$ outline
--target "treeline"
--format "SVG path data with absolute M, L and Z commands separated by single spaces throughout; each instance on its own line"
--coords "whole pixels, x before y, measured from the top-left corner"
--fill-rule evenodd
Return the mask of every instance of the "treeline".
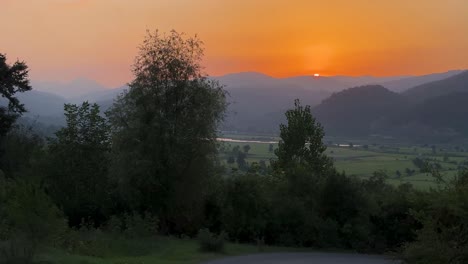
M 14 120 L 25 110 L 14 97 L 14 93 L 30 90 L 26 65 L 20 62 L 8 66 L 4 57 L 0 65 L 0 86 L 2 96 L 9 100 L 9 105 L 0 108 L 1 133 L 0 173 L 0 261 L 28 252 L 24 260 L 31 260 L 35 251 L 45 244 L 75 250 L 80 246 L 73 243 L 73 230 L 82 229 L 116 230 L 129 235 L 157 234 L 195 237 L 199 233 L 215 242 L 225 238 L 238 242 L 303 247 L 349 249 L 360 252 L 397 253 L 409 263 L 465 263 L 468 259 L 468 230 L 465 225 L 468 219 L 468 173 L 461 172 L 454 182 L 444 184 L 440 189 L 427 192 L 418 191 L 408 184 L 395 187 L 386 183 L 385 174 L 378 173 L 366 180 L 349 177 L 335 170 L 332 160 L 325 155 L 326 147 L 323 143 L 324 130 L 312 115 L 309 106 L 302 106 L 298 99 L 293 109 L 286 112 L 287 123 L 280 126 L 280 141 L 270 167 L 250 166 L 247 170 L 227 175 L 218 158 L 217 152 L 220 143 L 216 142 L 216 130 L 223 118 L 227 105 L 227 96 L 221 84 L 204 77 L 200 63 L 203 53 L 201 42 L 173 31 L 166 35 L 148 33 L 133 66 L 135 78 L 130 84 L 130 89 L 119 96 L 110 110 L 103 114 L 97 104 L 65 105 L 66 126 L 56 132 L 56 137 L 45 140 L 26 129 L 14 125 Z M 237 159 L 249 150 L 236 150 Z M 206 248 L 219 248 L 212 245 Z

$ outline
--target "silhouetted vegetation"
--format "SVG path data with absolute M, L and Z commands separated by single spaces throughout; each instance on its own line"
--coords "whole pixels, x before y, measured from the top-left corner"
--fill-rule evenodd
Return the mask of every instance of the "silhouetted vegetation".
M 54 246 L 75 254 L 102 256 L 111 248 L 130 239 L 149 237 L 158 234 L 197 238 L 203 251 L 223 252 L 225 240 L 247 243 L 322 248 L 330 248 L 379 253 L 398 252 L 409 263 L 463 263 L 467 261 L 468 235 L 465 225 L 468 220 L 468 173 L 461 171 L 453 182 L 439 185 L 438 190 L 418 191 L 407 183 L 396 187 L 387 183 L 387 174 L 377 171 L 368 179 L 351 177 L 336 170 L 332 159 L 326 155 L 323 126 L 314 118 L 311 107 L 295 100 L 294 107 L 285 113 L 285 123 L 280 126 L 280 139 L 277 150 L 270 143 L 268 151 L 276 153 L 270 167 L 265 161 L 248 163 L 246 159 L 251 149 L 250 145 L 225 149 L 228 165 L 236 163 L 239 170 L 227 173 L 218 160 L 216 133 L 226 111 L 227 101 L 223 86 L 203 75 L 201 63 L 203 50 L 201 41 L 173 31 L 168 34 L 148 33 L 141 47 L 133 68 L 135 78 L 104 116 L 98 105 L 85 102 L 80 105 L 68 104 L 64 106 L 66 125 L 45 141 L 20 126 L 12 126 L 16 116 L 25 111 L 13 96 L 15 92 L 29 91 L 26 65 L 22 63 L 0 67 L 8 76 L 0 80 L 1 95 L 10 100 L 9 110 L 3 109 L 0 114 L 11 113 L 0 117 L 2 125 L 0 167 L 0 262 L 28 263 L 33 261 L 35 253 L 44 245 Z M 356 134 L 366 133 L 371 129 L 365 123 L 390 106 L 364 100 L 360 105 L 367 116 L 358 116 Z M 437 172 L 442 166 L 434 160 L 417 158 L 412 161 L 422 172 L 433 174 L 440 182 L 444 180 Z M 384 99 L 389 96 L 400 102 L 399 97 L 377 86 L 377 93 Z M 19 80 L 10 81 L 8 73 L 19 69 Z M 135 254 L 148 248 L 125 245 Z M 339 101 L 343 95 L 337 94 L 323 105 Z M 416 171 L 406 168 L 405 174 L 411 177 Z M 336 128 L 342 128 L 346 124 L 337 124 Z M 397 177 L 402 177 L 402 172 L 396 171 Z M 347 105 L 355 110 L 358 105 Z M 363 87 L 364 92 L 373 87 Z M 378 106 L 378 112 L 371 111 Z

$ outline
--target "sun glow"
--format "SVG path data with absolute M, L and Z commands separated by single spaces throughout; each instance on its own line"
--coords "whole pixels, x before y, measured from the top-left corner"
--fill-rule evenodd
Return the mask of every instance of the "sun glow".
M 320 77 L 320 74 L 319 73 L 315 73 L 314 76 L 315 77 Z

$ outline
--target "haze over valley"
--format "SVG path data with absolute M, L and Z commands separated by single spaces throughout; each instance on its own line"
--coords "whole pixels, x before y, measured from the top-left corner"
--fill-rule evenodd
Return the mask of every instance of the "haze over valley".
M 439 139 L 448 136 L 458 138 L 468 135 L 468 129 L 456 119 L 468 112 L 468 106 L 462 103 L 449 103 L 451 97 L 457 98 L 458 102 L 465 98 L 468 91 L 468 72 L 461 70 L 452 70 L 447 72 L 416 76 L 374 77 L 370 76 L 351 77 L 347 76 L 303 76 L 276 78 L 258 72 L 248 72 L 229 74 L 213 78 L 225 86 L 230 104 L 227 111 L 227 117 L 220 130 L 241 133 L 277 134 L 279 124 L 285 121 L 284 112 L 297 97 L 305 103 L 313 106 L 313 112 L 324 126 L 327 135 L 334 136 L 363 138 L 371 136 L 394 137 L 404 139 Z M 33 91 L 19 96 L 29 111 L 24 117 L 49 125 L 63 125 L 63 103 L 97 102 L 104 110 L 111 106 L 114 99 L 128 87 L 124 85 L 116 88 L 103 86 L 94 81 L 82 78 L 68 83 L 40 82 L 32 82 Z M 456 117 L 453 112 L 459 113 Z
M 27 0 L 0 0 L 0 264 L 313 264 L 468 264 L 468 0 L 373 0 Z

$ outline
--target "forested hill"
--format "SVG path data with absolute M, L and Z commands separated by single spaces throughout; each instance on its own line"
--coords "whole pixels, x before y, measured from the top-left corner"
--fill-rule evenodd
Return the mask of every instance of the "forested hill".
M 328 135 L 339 136 L 353 136 L 366 137 L 372 135 L 390 136 L 396 138 L 419 139 L 423 140 L 429 139 L 445 140 L 449 137 L 464 138 L 468 137 L 468 127 L 461 122 L 468 114 L 468 72 L 466 71 L 448 78 L 415 87 L 401 94 L 394 93 L 381 86 L 368 86 L 351 88 L 332 95 L 315 108 L 314 112 L 319 121 L 323 124 Z
M 351 88 L 334 94 L 325 100 L 318 106 L 313 111 L 318 120 L 324 125 L 326 132 L 330 134 L 344 136 L 360 136 L 369 135 L 372 131 L 373 124 L 384 116 L 393 111 L 398 107 L 405 107 L 405 100 L 401 95 L 390 91 L 382 86 L 376 85 Z
M 279 124 L 285 121 L 284 111 L 292 106 L 294 99 L 298 98 L 305 104 L 313 106 L 315 115 L 323 124 L 328 135 L 355 137 L 366 137 L 374 134 L 386 136 L 419 138 L 424 137 L 455 135 L 467 137 L 468 133 L 454 122 L 450 122 L 450 109 L 455 107 L 464 108 L 465 104 L 455 99 L 453 105 L 446 101 L 455 93 L 468 92 L 468 71 L 450 71 L 445 73 L 437 73 L 423 76 L 405 77 L 375 77 L 365 76 L 359 77 L 341 76 L 316 78 L 309 76 L 302 76 L 286 78 L 277 78 L 259 73 L 249 72 L 230 74 L 214 78 L 224 85 L 229 94 L 228 100 L 230 103 L 225 121 L 220 129 L 250 133 L 278 133 Z M 47 91 L 60 89 L 54 84 L 50 89 L 40 85 L 37 90 L 20 95 L 20 99 L 30 111 L 25 116 L 48 125 L 63 125 L 63 103 L 97 102 L 104 111 L 111 105 L 113 101 L 127 86 L 123 86 L 115 89 L 106 89 L 95 85 L 89 89 L 80 88 L 83 92 L 79 94 L 69 94 L 62 92 L 66 97 L 56 95 Z M 68 90 L 93 82 L 87 81 L 75 81 L 64 85 L 62 90 Z M 383 85 L 370 85 L 360 86 L 367 83 L 380 83 Z M 445 117 L 439 122 L 434 119 L 440 116 Z M 417 86 L 407 89 L 409 84 L 417 84 Z M 435 116 L 433 120 L 426 115 Z M 406 90 L 401 93 L 396 93 L 402 89 Z M 440 105 L 448 105 L 441 109 Z M 345 89 L 352 86 L 358 87 Z
M 404 92 L 403 95 L 409 99 L 413 102 L 420 102 L 436 97 L 453 93 L 458 92 L 468 92 L 468 70 L 461 73 L 451 77 L 445 79 L 424 84 L 414 87 Z

